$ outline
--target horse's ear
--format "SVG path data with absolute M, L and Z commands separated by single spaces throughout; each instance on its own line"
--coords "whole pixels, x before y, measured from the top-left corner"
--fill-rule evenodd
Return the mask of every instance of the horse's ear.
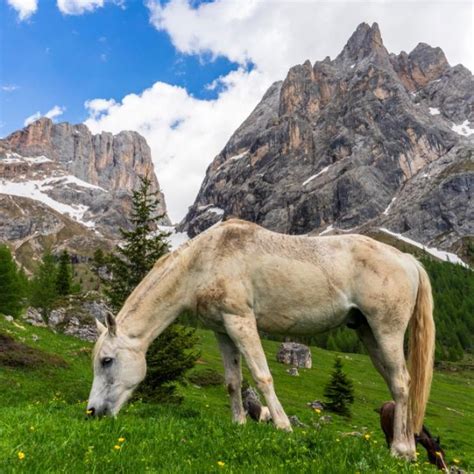
M 103 333 L 107 329 L 105 325 L 103 324 L 96 318 L 95 320 L 97 329 L 99 335 Z
M 107 311 L 106 316 L 106 324 L 110 335 L 115 336 L 116 334 L 116 327 L 117 329 L 115 317 L 113 315 L 110 311 Z

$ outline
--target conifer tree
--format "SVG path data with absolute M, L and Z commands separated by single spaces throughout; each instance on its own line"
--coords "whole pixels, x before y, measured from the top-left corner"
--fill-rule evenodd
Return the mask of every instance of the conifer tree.
M 158 200 L 157 193 L 152 191 L 150 179 L 141 177 L 141 187 L 133 192 L 131 221 L 133 227 L 129 230 L 121 229 L 123 243 L 117 247 L 114 254 L 106 256 L 99 252 L 95 253 L 94 266 L 104 287 L 104 291 L 113 309 L 118 311 L 129 295 L 151 269 L 157 260 L 170 250 L 166 239 L 169 234 L 158 229 L 157 223 L 164 216 L 157 214 Z M 196 342 L 195 330 L 174 323 L 152 343 L 147 352 L 147 376 L 138 389 L 136 395 L 146 401 L 179 401 L 176 390 L 176 382 L 181 381 L 185 372 L 193 366 L 199 354 L 192 349 Z M 106 276 L 98 270 L 106 266 Z
M 21 266 L 18 272 L 18 276 L 21 294 L 22 300 L 25 306 L 27 302 L 30 294 L 30 282 L 25 270 L 23 266 Z
M 72 289 L 71 261 L 70 257 L 67 251 L 63 250 L 59 259 L 59 263 L 56 278 L 56 291 L 59 296 L 65 296 L 70 294 Z
M 22 304 L 23 295 L 17 267 L 10 250 L 6 245 L 0 245 L 0 313 L 17 317 L 20 313 L 23 305 Z
M 55 260 L 52 254 L 48 251 L 43 255 L 42 260 L 34 274 L 31 286 L 31 291 L 30 302 L 32 306 L 40 309 L 44 319 L 47 320 L 50 312 L 58 296 L 56 284 L 57 274 L 57 268 Z
M 136 396 L 144 401 L 154 401 L 158 402 L 163 401 L 176 403 L 181 401 L 182 397 L 177 394 L 176 387 L 176 383 L 184 381 L 184 376 L 187 371 L 194 366 L 199 354 L 195 349 L 198 339 L 194 329 L 176 324 L 173 324 L 162 333 L 152 344 L 147 354 L 147 373 L 145 381 L 137 389 Z
M 342 369 L 343 365 L 340 357 L 336 357 L 334 365 L 334 369 L 331 375 L 331 379 L 324 389 L 324 395 L 327 399 L 326 405 L 328 409 L 332 411 L 348 417 L 351 417 L 350 406 L 348 406 L 354 402 L 354 394 L 353 385 Z
M 164 217 L 156 212 L 159 203 L 157 193 L 151 190 L 151 182 L 148 177 L 144 177 L 138 190 L 133 191 L 131 220 L 132 230 L 120 229 L 123 245 L 116 246 L 115 253 L 107 257 L 107 268 L 112 277 L 103 281 L 106 293 L 114 310 L 120 309 L 127 297 L 148 272 L 159 258 L 169 251 L 168 243 L 166 239 L 170 234 L 157 229 L 157 223 Z

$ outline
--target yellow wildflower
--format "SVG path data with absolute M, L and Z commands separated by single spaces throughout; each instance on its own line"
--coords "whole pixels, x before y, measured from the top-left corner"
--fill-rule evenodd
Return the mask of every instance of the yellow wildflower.
M 30 426 L 30 431 L 34 431 L 35 429 L 35 427 L 34 426 Z
M 218 460 L 217 465 L 222 468 L 223 466 L 224 468 L 225 464 L 223 461 L 219 461 Z
M 338 438 L 337 437 L 336 442 L 340 442 L 340 439 Z
M 120 450 L 121 448 L 121 446 L 119 445 L 115 445 L 114 448 L 116 450 Z
M 370 434 L 366 433 L 364 436 L 365 439 L 368 440 L 370 439 Z
M 124 437 L 120 437 L 119 439 L 118 437 L 118 442 L 121 443 L 122 443 L 126 440 L 125 439 Z
M 86 410 L 86 414 L 88 415 L 92 414 L 92 410 Z
M 322 411 L 318 408 L 315 408 L 314 411 L 318 414 L 322 413 L 320 412 Z
M 436 456 L 441 457 L 441 452 L 440 451 L 436 451 Z
M 19 460 L 23 460 L 25 457 L 25 453 L 21 451 L 20 451 L 17 453 L 18 457 Z
M 459 464 L 460 462 L 460 460 L 456 458 L 453 459 L 454 464 Z

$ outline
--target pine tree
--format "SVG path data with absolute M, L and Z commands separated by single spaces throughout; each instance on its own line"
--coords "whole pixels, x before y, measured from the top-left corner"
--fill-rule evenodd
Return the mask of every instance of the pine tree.
M 22 304 L 23 295 L 17 267 L 9 248 L 5 245 L 0 245 L 0 313 L 17 317 L 20 313 L 23 305 Z
M 166 239 L 169 234 L 158 230 L 157 223 L 164 215 L 157 215 L 158 199 L 157 194 L 151 190 L 151 181 L 146 177 L 141 179 L 141 187 L 132 193 L 132 230 L 121 229 L 123 243 L 116 248 L 115 254 L 105 256 L 97 251 L 94 257 L 94 267 L 104 287 L 104 291 L 114 310 L 119 310 L 129 295 L 151 269 L 157 260 L 170 250 Z M 182 380 L 184 373 L 193 366 L 198 356 L 197 352 L 192 350 L 196 342 L 195 331 L 174 323 L 158 337 L 150 346 L 147 353 L 147 375 L 136 394 L 148 401 L 179 401 L 176 392 L 176 383 Z M 107 272 L 98 270 L 105 267 Z
M 65 296 L 70 294 L 72 289 L 72 285 L 71 266 L 71 260 L 68 253 L 65 249 L 61 254 L 59 261 L 58 269 L 56 277 L 56 291 L 59 296 Z
M 177 324 L 173 324 L 159 336 L 157 340 L 153 343 L 147 354 L 147 373 L 145 381 L 140 385 L 136 393 L 136 396 L 147 402 L 180 402 L 182 398 L 176 393 L 176 382 L 182 382 L 184 379 L 184 374 L 194 366 L 199 354 L 194 348 L 198 340 L 194 329 L 188 328 Z
M 21 266 L 18 272 L 18 276 L 21 294 L 22 300 L 26 306 L 30 293 L 30 282 L 25 270 L 23 266 Z
M 331 379 L 324 389 L 324 395 L 327 399 L 326 404 L 329 410 L 336 412 L 350 418 L 351 414 L 349 405 L 354 402 L 354 394 L 353 385 L 341 368 L 343 367 L 340 357 L 336 357 L 334 365 L 334 370 L 331 375 Z
M 57 274 L 57 268 L 55 260 L 51 253 L 48 251 L 42 256 L 42 261 L 34 274 L 31 286 L 31 291 L 30 302 L 32 306 L 41 309 L 41 312 L 44 319 L 47 320 L 50 312 L 58 296 L 56 284 Z
M 120 229 L 123 245 L 117 246 L 115 254 L 108 256 L 106 265 L 112 278 L 103 280 L 105 291 L 114 310 L 120 309 L 127 297 L 148 272 L 159 258 L 170 250 L 166 239 L 170 234 L 157 229 L 157 222 L 164 217 L 157 214 L 158 200 L 157 193 L 151 190 L 151 182 L 147 176 L 141 179 L 141 185 L 139 189 L 134 191 L 132 198 L 131 230 Z M 96 258 L 102 258 L 98 254 Z

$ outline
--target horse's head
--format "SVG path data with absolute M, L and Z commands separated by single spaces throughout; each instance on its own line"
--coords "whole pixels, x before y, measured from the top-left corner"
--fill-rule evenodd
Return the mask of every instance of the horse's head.
M 422 433 L 416 437 L 416 442 L 422 444 L 426 450 L 428 456 L 429 462 L 437 467 L 438 469 L 448 471 L 448 468 L 445 459 L 445 454 L 440 444 L 440 438 L 438 437 L 434 438 L 424 426 Z
M 140 382 L 144 379 L 146 372 L 146 362 L 144 353 L 133 340 L 121 333 L 112 314 L 109 313 L 106 318 L 107 327 L 97 321 L 99 336 L 94 349 L 93 358 L 94 379 L 89 398 L 87 410 L 88 414 L 98 416 L 107 414 L 116 415 Z

